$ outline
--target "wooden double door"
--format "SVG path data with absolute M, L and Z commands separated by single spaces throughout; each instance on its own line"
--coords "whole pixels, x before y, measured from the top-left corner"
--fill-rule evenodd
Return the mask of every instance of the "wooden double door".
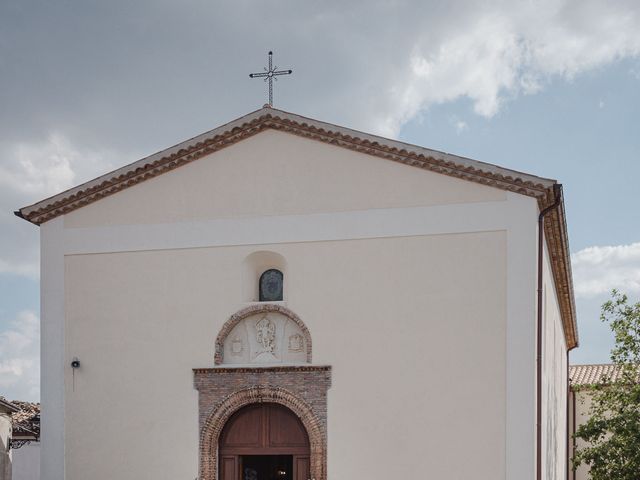
M 222 431 L 219 444 L 219 471 L 221 480 L 308 480 L 310 468 L 310 448 L 307 432 L 300 420 L 292 411 L 279 404 L 262 403 L 250 405 L 241 409 L 230 418 Z

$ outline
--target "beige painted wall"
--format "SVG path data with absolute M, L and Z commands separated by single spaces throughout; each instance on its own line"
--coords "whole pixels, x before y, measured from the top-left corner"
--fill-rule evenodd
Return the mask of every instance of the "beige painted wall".
M 559 307 L 555 290 L 548 253 L 545 247 L 544 257 L 543 294 L 543 351 L 542 422 L 543 480 L 564 480 L 566 476 L 567 448 L 567 420 L 566 409 L 567 387 L 567 366 L 566 347 Z
M 505 200 L 505 191 L 436 174 L 410 166 L 272 130 L 267 130 L 218 152 L 65 215 L 65 227 L 80 227 L 108 225 L 164 223 L 200 219 L 345 211 L 370 209 Z
M 375 478 L 412 478 L 424 471 L 435 478 L 468 478 L 492 480 L 504 478 L 506 235 L 502 232 L 260 246 L 259 250 L 272 250 L 286 257 L 288 276 L 287 306 L 300 315 L 310 329 L 314 346 L 314 363 L 333 365 L 333 383 L 329 398 L 329 473 L 331 479 Z M 65 263 L 66 305 L 66 358 L 78 356 L 83 364 L 74 377 L 66 369 L 66 473 L 68 479 L 194 478 L 197 470 L 197 398 L 192 386 L 192 368 L 213 365 L 213 343 L 219 329 L 231 314 L 247 305 L 243 300 L 243 261 L 256 247 L 223 247 L 149 252 L 68 256 Z M 458 459 L 463 448 L 465 461 Z

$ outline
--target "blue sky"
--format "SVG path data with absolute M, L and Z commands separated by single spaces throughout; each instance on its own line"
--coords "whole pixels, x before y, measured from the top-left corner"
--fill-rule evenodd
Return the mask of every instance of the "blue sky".
M 582 347 L 572 353 L 573 363 L 606 362 L 611 342 L 607 327 L 599 321 L 599 307 L 613 287 L 640 299 L 640 221 L 637 180 L 640 173 L 640 3 L 560 0 L 474 2 L 470 0 L 440 1 L 382 0 L 314 3 L 285 1 L 253 2 L 242 0 L 222 5 L 195 0 L 180 3 L 152 0 L 100 2 L 72 1 L 54 5 L 44 1 L 8 0 L 0 4 L 0 326 L 0 394 L 16 400 L 39 398 L 39 337 L 38 228 L 12 216 L 14 210 L 219 125 L 260 107 L 265 101 L 265 85 L 247 75 L 263 67 L 268 49 L 275 50 L 275 64 L 295 71 L 275 85 L 275 106 L 300 114 L 559 180 L 564 185 Z

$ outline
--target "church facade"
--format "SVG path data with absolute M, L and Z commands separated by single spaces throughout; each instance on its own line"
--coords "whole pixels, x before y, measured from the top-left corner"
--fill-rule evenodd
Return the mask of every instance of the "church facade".
M 17 212 L 41 228 L 42 336 L 42 480 L 197 478 L 202 480 L 447 478 L 556 480 L 564 477 L 567 458 L 567 351 L 578 344 L 563 200 L 558 182 L 358 132 L 268 107 Z

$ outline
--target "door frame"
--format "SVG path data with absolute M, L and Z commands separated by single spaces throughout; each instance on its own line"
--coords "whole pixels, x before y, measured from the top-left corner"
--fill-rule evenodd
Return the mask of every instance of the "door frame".
M 199 392 L 200 419 L 201 423 L 199 480 L 220 480 L 218 473 L 219 441 L 221 432 L 229 418 L 242 407 L 254 403 L 277 403 L 289 408 L 300 420 L 307 432 L 310 448 L 309 462 L 310 466 L 310 478 L 317 480 L 327 480 L 326 394 L 330 386 L 331 366 L 284 366 L 194 369 L 196 387 Z M 214 403 L 217 395 L 223 394 L 235 385 L 250 384 L 255 382 L 261 382 L 256 385 L 222 395 L 222 399 Z M 274 386 L 283 383 L 292 389 Z

